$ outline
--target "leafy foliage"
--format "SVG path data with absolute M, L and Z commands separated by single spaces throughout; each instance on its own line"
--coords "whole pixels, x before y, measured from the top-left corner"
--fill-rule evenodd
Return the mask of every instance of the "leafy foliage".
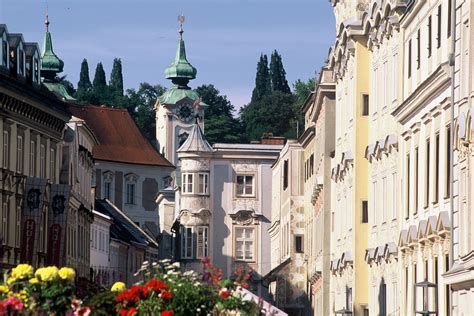
M 281 55 L 275 49 L 271 56 L 270 69 L 270 75 L 272 86 L 272 91 L 280 91 L 284 93 L 291 93 L 286 76 L 286 72 L 283 66 Z
M 255 87 L 252 93 L 251 103 L 257 101 L 263 98 L 263 96 L 268 95 L 271 91 L 271 84 L 269 71 L 268 66 L 268 60 L 267 55 L 261 54 L 260 59 L 257 65 L 257 70 L 255 82 Z
M 242 137 L 242 132 L 239 120 L 233 117 L 235 109 L 234 107 L 225 95 L 221 95 L 218 89 L 217 90 L 213 84 L 199 86 L 199 87 L 194 90 L 201 96 L 203 102 L 210 106 L 205 110 L 205 134 L 206 138 L 211 144 L 219 142 L 228 143 L 236 143 L 241 141 Z

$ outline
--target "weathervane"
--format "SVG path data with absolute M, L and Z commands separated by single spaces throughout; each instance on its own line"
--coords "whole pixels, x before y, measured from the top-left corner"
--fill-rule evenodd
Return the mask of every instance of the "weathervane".
M 181 38 L 182 38 L 182 35 L 184 31 L 182 25 L 183 27 L 183 24 L 185 20 L 185 19 L 184 15 L 179 15 L 178 18 L 178 20 L 180 23 L 179 33 Z
M 48 4 L 46 1 L 46 16 L 45 20 L 46 32 L 50 31 L 49 30 L 49 23 L 50 25 L 49 19 Z

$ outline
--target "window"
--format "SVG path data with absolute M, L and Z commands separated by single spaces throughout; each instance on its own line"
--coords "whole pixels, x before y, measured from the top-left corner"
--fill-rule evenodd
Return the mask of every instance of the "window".
M 40 176 L 41 178 L 45 178 L 46 174 L 45 168 L 46 170 L 46 164 L 45 166 L 46 161 L 45 154 L 46 154 L 45 150 L 45 146 L 46 145 L 42 144 L 40 146 Z
M 189 259 L 193 257 L 193 231 L 192 227 L 181 227 L 181 258 L 185 259 Z
M 442 15 L 442 9 L 441 5 L 438 6 L 437 21 L 437 48 L 440 48 L 441 46 L 441 33 Z
M 428 57 L 431 57 L 432 51 L 432 16 L 429 16 L 428 19 L 428 53 Z
M 24 69 L 25 59 L 25 55 L 23 49 L 21 49 L 21 46 L 19 46 L 18 51 L 18 74 L 23 75 L 24 75 Z
M 409 218 L 410 212 L 410 155 L 411 154 L 407 153 L 406 158 L 406 202 L 406 218 Z
M 284 161 L 283 172 L 283 190 L 286 190 L 288 186 L 288 179 L 289 175 L 288 160 L 286 160 Z
M 183 193 L 193 193 L 193 174 L 188 173 L 184 173 L 182 176 L 182 183 Z
M 24 157 L 23 156 L 23 137 L 19 135 L 17 137 L 17 143 L 16 162 L 16 170 L 18 173 L 22 173 L 23 171 L 23 161 Z
M 304 252 L 303 247 L 303 236 L 301 235 L 296 235 L 295 238 L 295 252 L 298 253 L 302 253 Z
M 208 227 L 204 226 L 200 226 L 198 227 L 197 228 L 197 249 L 196 254 L 197 252 L 197 258 L 201 258 L 209 256 L 208 255 Z
M 126 186 L 126 204 L 135 204 L 135 183 L 127 183 Z
M 449 198 L 450 197 L 451 185 L 451 152 L 452 152 L 450 135 L 451 131 L 450 129 L 450 125 L 449 124 L 446 128 L 446 155 L 445 159 L 446 163 L 445 168 L 446 172 L 445 179 L 445 198 Z
M 254 195 L 253 184 L 253 176 L 249 175 L 238 175 L 237 178 L 237 191 L 236 189 L 237 196 L 252 196 Z
M 393 173 L 392 176 L 392 219 L 396 219 L 397 217 L 397 200 L 398 202 L 397 195 L 397 185 L 398 187 L 397 178 L 397 173 Z
M 371 217 L 373 221 L 373 225 L 377 225 L 377 205 L 378 207 L 377 201 L 378 194 L 377 196 L 377 181 L 373 181 L 372 184 L 372 194 L 373 198 L 372 205 L 372 210 Z
M 9 155 L 10 147 L 9 140 L 10 142 L 9 132 L 7 131 L 3 131 L 3 167 L 4 169 L 8 169 L 9 168 L 10 154 Z
M 236 227 L 235 230 L 235 259 L 242 261 L 254 261 L 254 228 L 248 227 Z
M 362 223 L 368 223 L 368 201 L 362 201 Z
M 36 175 L 36 141 L 32 140 L 30 142 L 30 152 L 29 156 L 30 160 L 29 159 L 30 176 L 35 177 Z M 34 137 L 34 135 L 31 135 L 31 137 Z
M 55 174 L 56 176 L 56 150 L 55 148 L 51 148 L 50 151 L 50 178 L 51 182 L 55 183 L 56 179 Z
M 38 58 L 35 57 L 34 59 L 33 66 L 33 82 L 38 83 L 39 79 L 39 63 Z
M 419 192 L 419 185 L 418 181 L 419 177 L 419 150 L 417 146 L 415 149 L 415 163 L 414 186 L 414 214 L 417 214 L 418 210 L 418 206 L 419 198 L 418 194 Z
M 17 205 L 16 209 L 15 218 L 15 222 L 16 226 L 15 231 L 15 245 L 16 247 L 20 247 L 21 229 L 21 214 L 22 212 L 21 205 Z
M 417 34 L 417 69 L 419 69 L 421 65 L 421 31 L 422 30 L 418 29 Z
M 408 42 L 408 74 L 408 78 L 411 78 L 412 68 L 412 45 L 411 38 Z
M 449 285 L 445 285 L 445 301 L 446 311 L 446 315 L 450 315 L 451 314 L 449 309 L 450 307 L 450 289 Z M 450 264 L 449 255 L 445 255 L 445 272 L 449 271 Z
M 9 208 L 10 204 L 9 201 L 9 197 L 5 197 L 3 202 L 2 209 L 2 227 L 3 235 L 2 233 L 3 243 L 7 244 L 8 242 L 9 214 Z
M 435 170 L 434 179 L 435 181 L 433 202 L 436 203 L 438 202 L 439 194 L 439 170 L 440 150 L 440 138 L 439 131 L 436 135 L 435 140 L 435 165 L 434 172 Z
M 108 182 L 104 182 L 104 199 L 106 199 L 110 200 L 111 198 L 111 184 L 112 186 L 111 182 L 107 181 Z
M 425 208 L 428 207 L 429 203 L 429 199 L 430 181 L 430 139 L 429 137 L 426 141 L 425 152 L 425 200 L 424 202 Z
M 198 177 L 198 193 L 201 194 L 208 194 L 208 181 L 209 183 L 208 177 L 209 179 L 208 174 L 199 174 Z
M 452 25 L 451 27 L 452 16 L 451 18 L 452 12 L 452 0 L 448 0 L 448 13 L 447 30 L 447 37 L 449 38 L 451 35 L 451 31 Z
M 387 220 L 388 204 L 387 206 L 388 199 L 386 198 L 382 198 L 382 222 L 386 222 Z M 385 195 L 387 191 L 387 177 L 383 177 L 382 180 L 382 193 L 383 191 Z
M 369 114 L 369 95 L 367 94 L 363 94 L 362 99 L 362 116 L 368 116 Z
M 4 67 L 8 67 L 8 41 L 7 43 L 5 32 L 4 35 L 2 42 L 2 64 Z

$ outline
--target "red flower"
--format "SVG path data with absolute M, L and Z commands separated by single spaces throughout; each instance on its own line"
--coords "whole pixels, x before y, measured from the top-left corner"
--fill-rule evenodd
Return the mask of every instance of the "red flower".
M 147 287 L 154 288 L 152 289 L 156 292 L 161 292 L 159 291 L 168 289 L 168 285 L 160 280 L 152 279 L 151 280 L 150 279 L 146 285 Z
M 162 311 L 160 314 L 160 316 L 174 316 L 174 312 L 171 310 L 164 310 L 166 311 Z
M 221 297 L 225 299 L 229 297 L 230 296 L 230 292 L 228 291 L 221 291 L 219 294 Z
M 165 291 L 161 293 L 161 298 L 165 300 L 168 300 L 172 298 L 172 293 L 168 291 Z
M 128 316 L 132 316 L 136 314 L 137 312 L 136 308 L 133 307 L 129 309 L 127 315 Z

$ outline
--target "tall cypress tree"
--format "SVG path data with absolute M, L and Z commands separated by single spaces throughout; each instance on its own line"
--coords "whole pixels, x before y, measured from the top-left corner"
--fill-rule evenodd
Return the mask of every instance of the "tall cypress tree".
M 93 91 L 96 98 L 102 103 L 102 99 L 103 100 L 107 97 L 106 94 L 106 88 L 107 88 L 105 72 L 103 66 L 101 62 L 100 61 L 97 65 L 93 82 Z
M 109 87 L 112 93 L 115 95 L 123 96 L 123 83 L 122 66 L 121 59 L 118 58 L 114 58 L 113 65 L 110 77 Z
M 286 79 L 286 72 L 284 69 L 281 56 L 275 49 L 271 56 L 270 69 L 270 73 L 272 88 L 273 91 L 280 91 L 284 93 L 291 93 L 290 88 Z
M 252 96 L 251 102 L 257 101 L 261 99 L 266 95 L 271 94 L 271 85 L 268 66 L 268 60 L 267 55 L 261 54 L 260 59 L 257 65 L 257 70 L 255 82 L 255 87 L 253 91 Z
M 86 103 L 86 102 L 90 102 L 90 98 L 92 91 L 92 86 L 89 75 L 89 68 L 88 64 L 87 59 L 83 59 L 82 63 L 81 64 L 80 77 L 77 86 L 78 87 L 75 96 L 78 101 Z

